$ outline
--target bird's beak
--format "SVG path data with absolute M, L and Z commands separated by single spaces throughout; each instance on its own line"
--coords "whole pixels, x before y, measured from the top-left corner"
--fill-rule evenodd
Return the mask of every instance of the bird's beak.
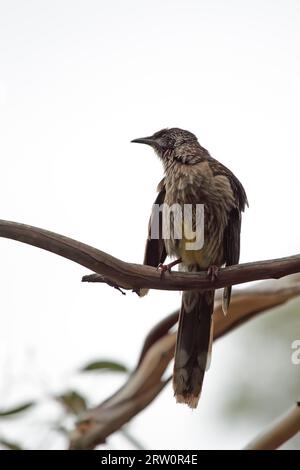
M 155 140 L 153 138 L 149 137 L 145 137 L 143 138 L 138 138 L 131 141 L 133 143 L 139 143 L 146 144 L 151 146 L 155 144 Z

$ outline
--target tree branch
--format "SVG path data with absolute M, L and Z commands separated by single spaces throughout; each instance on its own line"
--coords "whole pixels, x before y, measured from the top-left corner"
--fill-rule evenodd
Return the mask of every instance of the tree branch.
M 90 410 L 82 416 L 82 420 L 77 425 L 71 436 L 70 449 L 81 449 L 92 448 L 99 444 L 104 443 L 108 436 L 119 429 L 152 402 L 169 380 L 165 380 L 163 376 L 174 354 L 176 335 L 171 329 L 178 319 L 178 310 L 161 321 L 150 331 L 145 340 L 136 368 L 125 384 L 113 395 L 98 406 Z M 221 298 L 216 300 L 214 315 L 214 341 L 241 324 L 257 315 L 300 295 L 300 275 L 295 275 L 278 281 L 267 281 L 255 287 L 234 292 L 228 314 L 225 318 L 221 306 Z
M 280 278 L 289 274 L 300 272 L 300 255 L 292 256 L 284 258 L 243 264 L 221 269 L 216 280 L 212 281 L 207 277 L 206 273 L 189 273 L 179 272 L 165 273 L 162 279 L 160 274 L 155 268 L 122 261 L 106 253 L 88 245 L 64 236 L 28 225 L 0 220 L 0 236 L 16 240 L 51 252 L 73 261 L 93 271 L 99 275 L 85 276 L 83 280 L 93 282 L 105 282 L 115 287 L 137 291 L 142 288 L 169 290 L 217 289 L 230 285 L 242 284 L 247 282 L 271 278 Z
M 272 423 L 260 434 L 245 447 L 245 450 L 274 450 L 279 448 L 283 444 L 291 438 L 300 431 L 300 403 L 298 402 L 289 410 L 277 419 Z
M 263 279 L 280 278 L 300 271 L 300 255 L 284 258 L 243 264 L 222 269 L 217 279 L 213 282 L 207 278 L 206 273 L 184 273 L 180 272 L 166 273 L 162 279 L 155 268 L 125 262 L 95 248 L 67 237 L 28 225 L 0 220 L 0 236 L 32 245 L 69 259 L 97 273 L 82 278 L 86 282 L 104 282 L 114 287 L 137 291 L 142 288 L 169 290 L 216 289 L 230 285 L 240 284 Z M 177 322 L 178 310 L 156 325 L 146 338 L 136 369 L 123 387 L 97 407 L 87 412 L 77 426 L 72 435 L 71 448 L 92 448 L 105 441 L 106 437 L 117 430 L 149 404 L 160 392 L 169 380 L 162 377 L 173 356 L 176 337 L 169 329 Z M 214 317 L 215 328 L 214 339 L 218 338 L 259 313 L 285 302 L 289 299 L 300 294 L 299 276 L 293 276 L 289 278 L 265 288 L 258 287 L 235 293 L 230 307 L 229 315 L 225 318 L 221 311 L 220 301 L 216 301 Z M 299 404 L 248 445 L 246 449 L 275 449 L 300 430 L 300 411 Z

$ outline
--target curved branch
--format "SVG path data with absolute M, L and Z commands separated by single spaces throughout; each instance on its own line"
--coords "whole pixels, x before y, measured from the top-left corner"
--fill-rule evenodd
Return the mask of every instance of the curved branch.
M 86 244 L 58 234 L 31 226 L 18 223 L 0 220 L 0 236 L 16 240 L 51 252 L 73 261 L 93 271 L 99 275 L 84 276 L 84 281 L 97 282 L 105 282 L 116 287 L 137 291 L 142 288 L 165 290 L 184 290 L 220 288 L 230 285 L 242 284 L 247 282 L 271 278 L 280 278 L 289 274 L 300 272 L 300 255 L 292 256 L 284 258 L 243 264 L 221 269 L 217 278 L 212 282 L 205 273 L 189 273 L 179 272 L 165 273 L 162 279 L 160 274 L 155 268 L 147 266 L 125 262 Z
M 264 431 L 260 434 L 245 447 L 245 450 L 274 450 L 279 448 L 283 444 L 291 438 L 300 431 L 300 401 L 294 405 L 294 406 L 268 426 Z
M 106 438 L 125 424 L 153 401 L 168 381 L 163 378 L 165 372 L 173 356 L 176 339 L 176 335 L 171 329 L 177 320 L 178 310 L 161 321 L 150 331 L 145 340 L 137 367 L 124 385 L 114 394 L 98 406 L 87 411 L 77 425 L 71 436 L 70 449 L 81 449 L 92 448 L 99 444 L 105 442 Z M 295 275 L 280 281 L 270 281 L 254 287 L 234 292 L 227 317 L 222 314 L 221 299 L 217 299 L 214 314 L 214 341 L 253 317 L 300 295 L 300 276 Z

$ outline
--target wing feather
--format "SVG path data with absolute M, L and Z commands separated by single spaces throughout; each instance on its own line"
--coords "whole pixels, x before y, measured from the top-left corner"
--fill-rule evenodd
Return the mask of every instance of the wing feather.
M 240 255 L 240 240 L 242 211 L 244 211 L 246 204 L 248 207 L 248 202 L 245 190 L 237 178 L 228 170 L 227 176 L 230 182 L 231 186 L 237 205 L 230 211 L 227 225 L 224 231 L 223 245 L 224 255 L 224 262 L 226 266 L 238 264 Z M 226 315 L 230 302 L 232 286 L 227 286 L 223 292 L 223 311 Z
M 155 267 L 164 262 L 167 256 L 167 254 L 164 241 L 162 237 L 162 214 L 160 211 L 159 218 L 159 238 L 155 239 L 151 238 L 151 219 L 153 215 L 154 205 L 153 206 L 148 226 L 148 236 L 146 242 L 143 264 Z M 164 178 L 160 183 L 158 187 L 159 192 L 154 203 L 159 205 L 163 204 L 165 197 L 165 193 Z M 146 295 L 149 289 L 142 289 L 140 292 L 140 296 Z

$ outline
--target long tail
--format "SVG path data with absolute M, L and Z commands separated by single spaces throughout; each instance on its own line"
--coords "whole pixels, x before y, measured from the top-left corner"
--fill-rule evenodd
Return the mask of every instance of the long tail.
M 192 408 L 196 408 L 200 397 L 205 370 L 209 367 L 213 332 L 212 331 L 212 317 L 214 305 L 214 290 L 208 291 L 189 291 L 183 292 L 182 299 L 182 304 L 180 313 L 176 347 L 173 380 L 173 386 L 176 399 L 178 403 L 185 403 Z

